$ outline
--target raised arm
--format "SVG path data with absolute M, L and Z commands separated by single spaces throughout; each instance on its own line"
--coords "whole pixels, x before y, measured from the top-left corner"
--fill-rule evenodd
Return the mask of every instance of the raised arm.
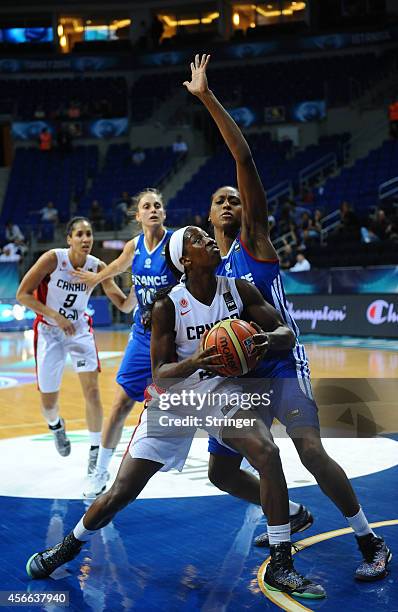
M 36 298 L 35 293 L 41 282 L 55 270 L 57 266 L 57 258 L 54 251 L 48 251 L 41 256 L 38 260 L 26 274 L 23 278 L 17 291 L 16 298 L 21 304 L 37 313 L 42 315 L 47 318 L 51 319 L 68 335 L 72 335 L 76 332 L 72 322 L 61 314 L 40 301 Z
M 203 55 L 201 59 L 197 54 L 195 60 L 191 65 L 191 81 L 185 81 L 184 85 L 188 91 L 200 99 L 211 115 L 236 162 L 238 188 L 240 193 L 242 205 L 242 226 L 241 233 L 242 239 L 251 249 L 253 255 L 265 259 L 276 257 L 276 253 L 269 238 L 268 215 L 268 207 L 265 192 L 256 168 L 249 146 L 240 129 L 230 115 L 218 100 L 208 86 L 206 71 L 210 59 L 210 55 Z
M 109 278 L 112 278 L 124 272 L 130 265 L 133 259 L 135 248 L 135 244 L 134 239 L 127 242 L 121 254 L 113 261 L 98 272 L 97 273 L 86 271 L 80 269 L 73 272 L 73 276 L 77 277 L 86 284 L 89 290 L 93 289 L 98 284 Z
M 214 353 L 213 348 L 204 350 L 199 346 L 195 354 L 188 358 L 178 362 L 176 356 L 175 334 L 174 330 L 175 320 L 175 310 L 173 302 L 167 297 L 154 303 L 152 311 L 151 344 L 151 353 L 152 373 L 154 382 L 160 386 L 164 386 L 167 379 L 172 383 L 173 380 L 186 378 L 198 370 L 206 370 L 217 374 L 218 368 L 222 367 L 219 360 L 221 356 Z
M 245 280 L 237 279 L 236 285 L 244 306 L 243 318 L 258 325 L 259 334 L 256 343 L 263 348 L 266 353 L 268 350 L 279 351 L 284 351 L 289 350 L 295 346 L 295 335 L 283 320 L 280 314 L 275 308 L 265 301 L 258 289 L 252 284 Z

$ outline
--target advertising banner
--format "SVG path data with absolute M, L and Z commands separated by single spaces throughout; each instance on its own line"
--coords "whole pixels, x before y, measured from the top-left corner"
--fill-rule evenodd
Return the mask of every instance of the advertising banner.
M 127 134 L 128 130 L 128 117 L 119 118 L 99 119 L 90 121 L 80 120 L 67 122 L 65 121 L 60 122 L 64 128 L 70 126 L 73 138 L 84 138 L 88 137 L 101 139 L 117 137 Z M 43 120 L 35 120 L 24 122 L 13 122 L 11 128 L 12 137 L 16 141 L 21 141 L 38 140 L 41 130 L 45 128 L 55 135 L 59 125 L 54 122 Z
M 387 267 L 383 268 L 350 270 L 339 269 L 330 271 L 332 283 L 333 293 L 340 294 L 350 294 L 355 293 L 359 294 L 376 293 L 398 293 L 398 266 L 389 268 Z
M 329 270 L 313 270 L 306 272 L 287 272 L 281 271 L 281 274 L 286 294 L 328 294 L 330 287 L 330 277 Z
M 288 296 L 287 301 L 289 314 L 293 316 L 299 327 L 301 333 L 315 333 L 331 335 L 341 335 L 398 338 L 398 295 L 388 295 L 370 294 L 368 295 L 324 295 Z
M 6 58 L 0 59 L 0 73 L 39 72 L 56 72 L 69 71 L 82 72 L 130 69 L 131 65 L 131 58 L 126 56 L 84 56 L 63 55 L 63 56 L 50 58 L 42 57 L 28 58 Z
M 264 123 L 263 117 L 260 109 L 255 109 L 251 107 L 244 106 L 227 110 L 229 113 L 239 126 L 246 128 Z
M 20 331 L 32 328 L 35 317 L 35 313 L 21 305 L 13 298 L 0 299 L 0 332 L 11 331 Z M 112 324 L 111 311 L 110 303 L 107 297 L 103 296 L 90 298 L 86 313 L 93 318 L 93 322 L 94 328 L 104 326 L 108 326 Z M 16 286 L 14 296 L 17 288 Z
M 16 44 L 23 43 L 38 43 L 53 42 L 53 29 L 50 27 L 29 27 L 27 28 L 5 28 L 0 31 L 0 42 Z
M 381 30 L 369 32 L 341 33 L 334 33 L 318 36 L 292 37 L 283 38 L 261 42 L 242 42 L 207 50 L 220 60 L 242 59 L 266 57 L 274 54 L 293 53 L 311 50 L 316 51 L 323 50 L 327 51 L 369 44 L 375 44 L 393 41 L 398 39 L 398 26 L 394 26 Z M 180 65 L 190 61 L 197 49 L 191 48 L 182 51 L 150 53 L 136 56 L 135 63 L 140 66 L 167 66 Z
M 294 104 L 290 109 L 290 117 L 289 117 L 292 121 L 304 123 L 314 121 L 318 121 L 326 118 L 326 102 L 323 100 L 313 100 L 311 101 L 305 101 Z
M 19 280 L 18 263 L 14 262 L 6 263 L 8 262 L 0 262 L 0 298 L 6 297 L 10 295 L 15 295 L 19 284 Z

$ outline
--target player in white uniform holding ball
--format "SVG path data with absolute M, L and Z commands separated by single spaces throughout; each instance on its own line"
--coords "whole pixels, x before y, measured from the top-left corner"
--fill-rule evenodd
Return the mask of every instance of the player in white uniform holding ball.
M 95 469 L 100 439 L 103 416 L 103 410 L 99 394 L 98 377 L 100 366 L 90 318 L 86 313 L 89 297 L 86 284 L 74 278 L 73 273 L 77 267 L 96 272 L 104 268 L 105 264 L 90 254 L 93 244 L 93 236 L 91 222 L 83 217 L 74 217 L 67 226 L 67 241 L 69 248 L 53 249 L 43 254 L 22 279 L 16 297 L 20 303 L 36 312 L 37 316 L 34 323 L 34 341 L 38 388 L 40 392 L 42 413 L 54 435 L 54 439 L 57 450 L 62 457 L 70 454 L 71 446 L 65 432 L 65 424 L 59 413 L 58 396 L 67 356 L 69 353 L 75 371 L 79 377 L 86 404 L 86 416 L 91 445 L 89 455 L 88 474 Z M 133 292 L 127 297 L 112 280 L 108 279 L 102 283 L 104 291 L 115 306 L 124 312 L 130 312 L 133 307 Z
M 152 311 L 151 356 L 153 379 L 167 391 L 155 390 L 144 410 L 111 489 L 95 501 L 73 530 L 58 544 L 29 558 L 26 568 L 31 578 L 46 578 L 57 568 L 75 557 L 80 551 L 83 544 L 141 492 L 150 478 L 159 470 L 182 469 L 197 427 L 203 428 L 220 442 L 240 451 L 260 473 L 262 508 L 268 517 L 268 528 L 278 540 L 290 542 L 289 510 L 287 489 L 278 450 L 260 414 L 243 408 L 243 396 L 239 394 L 242 382 L 239 378 L 223 378 L 216 375 L 221 366 L 221 355 L 215 354 L 214 348 L 203 349 L 203 338 L 207 329 L 221 319 L 244 316 L 259 326 L 257 334 L 253 336 L 259 358 L 269 349 L 288 351 L 293 346 L 294 336 L 275 309 L 266 303 L 257 289 L 246 280 L 217 277 L 214 272 L 220 262 L 220 252 L 215 241 L 198 227 L 187 227 L 174 232 L 166 248 L 166 258 L 180 276 L 185 271 L 186 279 L 155 302 Z M 295 570 L 291 556 L 281 563 L 277 554 L 270 562 L 288 574 L 292 594 L 304 597 L 320 598 L 326 596 L 323 588 L 304 577 Z M 194 390 L 195 402 L 183 403 L 183 390 Z M 182 419 L 196 414 L 201 423 L 183 424 Z M 206 395 L 201 411 L 195 410 L 200 396 Z M 178 395 L 176 403 L 167 395 L 171 393 Z M 231 394 L 240 399 L 232 404 Z M 163 400 L 168 403 L 171 410 L 162 404 Z

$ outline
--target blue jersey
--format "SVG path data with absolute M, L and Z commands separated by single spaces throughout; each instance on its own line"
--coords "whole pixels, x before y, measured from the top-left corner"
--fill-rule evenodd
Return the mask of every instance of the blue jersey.
M 134 286 L 137 299 L 137 305 L 134 311 L 133 318 L 136 333 L 145 333 L 143 321 L 157 291 L 170 285 L 174 285 L 176 280 L 173 274 L 169 268 L 165 259 L 164 249 L 173 232 L 169 230 L 166 230 L 163 238 L 157 246 L 150 252 L 148 249 L 145 242 L 144 234 L 142 233 L 134 239 L 135 249 L 132 264 L 132 282 Z
M 239 234 L 232 244 L 227 256 L 223 258 L 217 271 L 219 275 L 245 279 L 254 284 L 262 294 L 265 300 L 277 310 L 285 322 L 296 335 L 296 346 L 286 354 L 269 354 L 263 362 L 263 375 L 270 373 L 276 368 L 280 370 L 287 361 L 294 364 L 298 377 L 309 378 L 309 368 L 304 347 L 298 341 L 299 330 L 287 307 L 286 298 L 281 277 L 278 259 L 266 260 L 260 260 L 251 255 L 242 241 Z

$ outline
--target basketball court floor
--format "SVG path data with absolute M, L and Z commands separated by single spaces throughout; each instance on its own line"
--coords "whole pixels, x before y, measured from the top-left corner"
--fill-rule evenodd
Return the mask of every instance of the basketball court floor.
M 265 594 L 263 577 L 268 551 L 251 546 L 253 537 L 265 529 L 260 508 L 218 492 L 207 480 L 207 438 L 195 439 L 184 471 L 156 475 L 137 501 L 122 512 L 87 545 L 79 557 L 44 581 L 30 581 L 25 572 L 25 562 L 31 554 L 55 543 L 73 528 L 89 504 L 82 499 L 88 447 L 82 395 L 76 375 L 67 367 L 59 403 L 72 441 L 72 454 L 66 458 L 59 457 L 41 417 L 35 382 L 31 332 L 2 334 L 0 348 L 0 521 L 2 529 L 2 554 L 0 558 L 0 590 L 34 593 L 61 591 L 69 593 L 69 609 L 83 611 L 206 611 L 274 610 L 335 612 L 344 606 L 346 612 L 398 611 L 398 420 L 396 413 L 398 390 L 398 343 L 393 341 L 309 336 L 303 338 L 307 346 L 327 451 L 340 462 L 352 480 L 364 508 L 375 529 L 387 539 L 395 557 L 390 566 L 390 575 L 383 581 L 367 584 L 355 583 L 352 575 L 360 559 L 354 538 L 342 516 L 323 494 L 299 461 L 291 443 L 276 425 L 275 438 L 280 447 L 291 499 L 309 506 L 316 519 L 310 530 L 292 537 L 299 543 L 295 557 L 297 569 L 320 581 L 327 590 L 327 599 L 317 602 L 299 601 L 282 594 Z M 115 388 L 114 378 L 127 338 L 127 331 L 99 331 L 96 336 L 102 364 L 100 387 L 106 415 L 109 411 Z M 140 411 L 138 405 L 132 413 L 111 467 L 114 476 Z M 30 609 L 56 610 L 54 606 L 44 605 Z

